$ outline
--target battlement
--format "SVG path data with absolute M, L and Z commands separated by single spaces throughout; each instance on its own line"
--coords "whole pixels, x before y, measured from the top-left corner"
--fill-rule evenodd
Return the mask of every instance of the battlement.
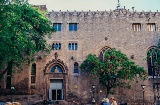
M 72 17 L 82 18 L 84 17 L 99 18 L 105 18 L 110 17 L 115 18 L 119 17 L 120 18 L 159 18 L 160 16 L 160 12 L 158 12 L 158 10 L 155 12 L 150 12 L 152 11 L 147 12 L 141 11 L 143 12 L 131 11 L 128 9 L 128 10 L 124 8 L 125 9 L 119 9 L 107 11 L 106 10 L 104 11 L 89 11 L 91 10 L 87 11 L 73 11 L 71 12 L 67 10 L 68 11 L 61 11 L 61 9 L 58 13 L 58 11 L 52 11 L 48 13 L 48 17 L 56 17 L 54 18 L 63 17 L 63 18 Z

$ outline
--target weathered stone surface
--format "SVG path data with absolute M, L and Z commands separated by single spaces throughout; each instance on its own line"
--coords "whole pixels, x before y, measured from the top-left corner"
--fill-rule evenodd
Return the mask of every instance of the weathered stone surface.
M 35 61 L 36 65 L 36 77 L 35 90 L 36 90 L 35 94 L 43 95 L 44 100 L 48 97 L 48 91 L 50 84 L 50 79 L 57 77 L 53 75 L 60 75 L 56 78 L 64 78 L 64 100 L 67 100 L 67 92 L 71 91 L 77 94 L 78 101 L 80 101 L 83 103 L 90 103 L 91 101 L 90 99 L 92 95 L 91 86 L 94 84 L 96 84 L 95 98 L 97 103 L 105 97 L 105 93 L 103 88 L 98 85 L 96 81 L 91 80 L 89 76 L 80 72 L 79 75 L 73 74 L 74 66 L 75 61 L 80 65 L 89 53 L 95 54 L 98 56 L 101 50 L 105 47 L 115 48 L 122 51 L 130 58 L 133 54 L 135 59 L 131 59 L 138 65 L 144 67 L 147 71 L 147 64 L 146 57 L 148 49 L 152 46 L 156 46 L 160 36 L 160 12 L 131 12 L 127 10 L 123 9 L 122 10 L 106 11 L 96 11 L 68 12 L 70 11 L 64 12 L 61 11 L 59 12 L 50 11 L 48 16 L 53 23 L 62 23 L 62 31 L 58 31 L 52 34 L 50 38 L 46 37 L 48 43 L 52 45 L 52 43 L 57 42 L 62 44 L 62 50 L 54 50 L 49 54 L 37 53 L 36 58 L 41 54 L 42 58 Z M 116 94 L 115 97 L 118 101 L 123 100 L 126 102 L 137 102 L 137 105 L 141 105 L 139 104 L 142 103 L 142 91 L 141 84 L 146 84 L 145 93 L 145 100 L 150 103 L 153 102 L 153 98 L 152 81 L 148 79 L 146 82 L 141 81 L 137 83 L 133 80 L 132 87 L 130 90 L 126 88 L 119 88 L 115 90 Z M 24 71 L 15 74 L 12 80 L 12 84 L 21 88 L 25 88 L 28 92 L 31 85 L 31 77 L 30 79 L 31 71 L 31 66 L 25 66 Z M 49 74 L 52 66 L 59 65 L 64 69 L 63 75 L 59 74 Z M 132 27 L 132 23 L 141 23 L 142 27 L 142 31 L 133 31 Z M 68 50 L 68 45 L 70 42 L 74 42 L 78 43 L 78 50 Z M 78 23 L 78 31 L 69 31 L 69 23 Z M 156 23 L 156 31 L 147 31 L 147 23 Z M 5 88 L 5 79 L 2 83 L 2 88 Z M 57 58 L 53 55 L 56 53 L 58 54 Z M 145 105 L 150 105 L 149 103 Z M 73 57 L 73 59 L 70 58 Z M 102 92 L 99 91 L 102 90 Z

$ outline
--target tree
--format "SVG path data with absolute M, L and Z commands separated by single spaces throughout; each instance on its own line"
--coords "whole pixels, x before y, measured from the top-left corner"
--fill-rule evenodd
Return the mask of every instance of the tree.
M 15 68 L 17 67 L 22 69 L 22 66 L 21 66 L 24 62 L 28 62 L 32 61 L 33 55 L 34 57 L 35 52 L 44 51 L 49 51 L 49 46 L 46 42 L 46 38 L 45 40 L 46 35 L 48 35 L 52 32 L 54 32 L 54 30 L 51 25 L 51 21 L 47 18 L 45 13 L 36 8 L 31 5 L 26 1 L 18 0 L 0 0 L 0 50 L 0 79 L 2 78 L 5 73 L 9 71 L 9 72 L 13 73 Z
M 146 72 L 143 68 L 138 66 L 139 65 L 135 65 L 135 63 L 128 59 L 126 55 L 115 49 L 111 49 L 106 52 L 103 60 L 101 60 L 95 55 L 89 54 L 87 57 L 80 66 L 81 70 L 84 72 L 89 73 L 92 77 L 97 78 L 98 78 L 100 84 L 105 87 L 106 91 L 106 98 L 111 93 L 111 89 L 121 86 L 127 86 L 129 89 L 131 86 L 131 81 L 134 80 L 138 81 L 138 77 L 139 78 L 145 81 L 146 75 L 147 77 Z

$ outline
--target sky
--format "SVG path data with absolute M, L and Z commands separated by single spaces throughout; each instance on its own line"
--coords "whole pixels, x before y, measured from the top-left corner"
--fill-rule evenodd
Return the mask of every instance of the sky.
M 67 11 L 75 11 L 73 10 L 80 11 L 90 11 L 88 10 L 95 11 L 105 11 L 115 10 L 118 3 L 118 0 L 29 0 L 29 3 L 35 5 L 46 5 L 49 12 L 50 11 Z M 160 13 L 160 0 L 119 0 L 121 7 L 124 7 L 124 5 L 126 9 L 130 9 L 130 11 L 132 11 L 132 7 L 134 7 L 134 11 L 135 10 L 140 12 L 143 11 L 147 12 L 151 10 L 152 12 L 156 12 L 158 10 Z

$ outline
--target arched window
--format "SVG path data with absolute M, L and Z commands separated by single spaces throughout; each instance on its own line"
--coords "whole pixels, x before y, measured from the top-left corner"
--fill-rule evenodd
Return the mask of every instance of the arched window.
M 68 48 L 70 51 L 71 49 L 71 43 L 69 43 Z
M 79 49 L 78 48 L 78 44 L 76 42 L 75 44 L 75 50 Z
M 57 51 L 59 48 L 59 44 L 57 42 L 55 48 Z
M 103 52 L 100 52 L 99 57 L 100 61 L 103 61 Z
M 61 49 L 61 43 L 59 43 L 59 49 Z
M 52 45 L 52 49 L 55 50 L 61 50 L 62 46 L 62 44 L 60 43 L 53 43 Z
M 73 47 L 71 47 L 73 51 L 74 49 L 75 42 L 74 44 L 73 42 L 71 46 Z
M 110 47 L 105 47 L 101 49 L 99 56 L 100 61 L 104 61 L 104 56 L 106 52 L 107 51 L 111 49 Z
M 75 62 L 74 65 L 74 73 L 79 73 L 78 66 L 79 66 L 77 62 Z
M 34 62 L 31 67 L 31 83 L 35 83 L 36 81 L 36 64 Z
M 148 76 L 155 76 L 154 63 L 158 60 L 156 59 L 160 57 L 158 53 L 158 49 L 156 47 L 152 47 L 152 49 L 151 47 L 147 53 L 147 57 L 148 71 Z
M 68 46 L 68 50 L 78 50 L 78 43 L 69 43 Z
M 53 42 L 52 47 L 53 51 L 55 48 L 55 44 Z

